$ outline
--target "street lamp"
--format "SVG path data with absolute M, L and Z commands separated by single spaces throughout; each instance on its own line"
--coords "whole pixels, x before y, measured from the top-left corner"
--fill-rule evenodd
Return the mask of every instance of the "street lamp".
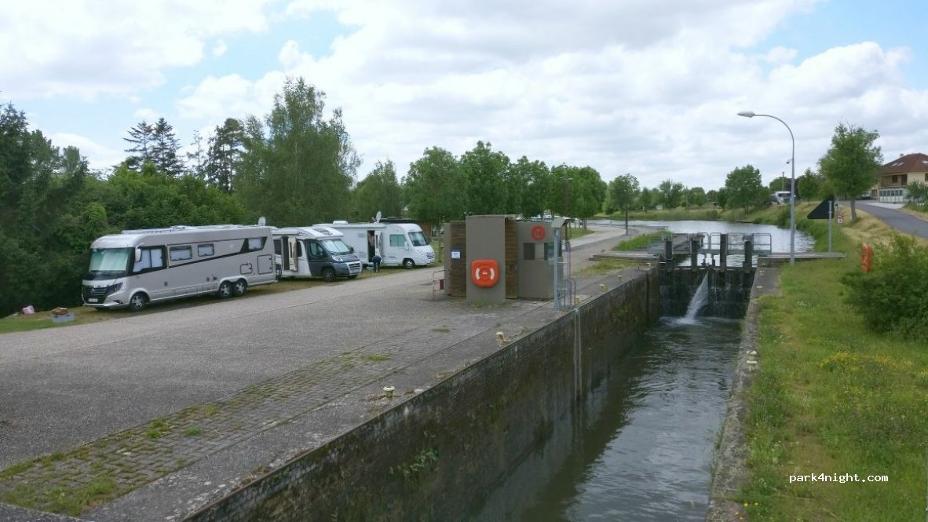
M 792 142 L 792 153 L 790 162 L 791 168 L 790 213 L 790 264 L 795 264 L 795 139 L 792 131 L 786 122 L 775 116 L 767 114 L 757 114 L 751 111 L 743 111 L 738 113 L 739 116 L 750 118 L 756 117 L 766 117 L 774 119 L 783 124 L 789 132 Z

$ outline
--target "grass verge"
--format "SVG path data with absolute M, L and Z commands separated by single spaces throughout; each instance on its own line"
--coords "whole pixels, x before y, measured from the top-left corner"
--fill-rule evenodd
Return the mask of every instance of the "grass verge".
M 746 424 L 750 478 L 740 497 L 753 520 L 918 520 L 924 518 L 928 469 L 928 345 L 868 331 L 861 317 L 845 304 L 841 275 L 859 269 L 857 253 L 860 241 L 878 243 L 890 233 L 884 224 L 866 215 L 852 226 L 835 227 L 835 248 L 849 254 L 846 260 L 808 262 L 784 266 L 781 273 L 781 295 L 762 298 L 759 328 L 760 369 L 748 394 L 750 412 Z M 857 475 L 864 481 L 870 475 L 887 475 L 889 482 L 789 482 L 791 475 L 814 475 Z M 825 243 L 826 223 L 801 220 L 798 225 L 815 236 L 820 249 Z
M 630 251 L 646 249 L 649 245 L 661 239 L 663 235 L 663 232 L 653 232 L 638 235 L 626 240 L 621 241 L 613 250 L 618 251 Z

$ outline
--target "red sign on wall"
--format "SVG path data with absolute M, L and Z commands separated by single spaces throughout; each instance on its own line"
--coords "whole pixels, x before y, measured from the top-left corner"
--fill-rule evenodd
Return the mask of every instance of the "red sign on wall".
M 540 225 L 534 225 L 531 229 L 531 235 L 532 239 L 536 241 L 540 241 L 544 239 L 546 235 L 546 231 L 544 226 Z

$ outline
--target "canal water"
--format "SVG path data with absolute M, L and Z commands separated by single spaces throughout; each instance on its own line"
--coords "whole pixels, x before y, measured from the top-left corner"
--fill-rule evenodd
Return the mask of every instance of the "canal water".
M 602 368 L 594 387 L 569 417 L 560 420 L 552 434 L 531 451 L 476 512 L 475 518 L 483 520 L 569 521 L 606 520 L 703 520 L 707 509 L 715 443 L 725 415 L 741 333 L 742 320 L 707 317 L 695 313 L 695 318 L 666 317 L 636 339 L 613 339 L 607 368 Z M 770 232 L 775 250 L 789 249 L 789 231 L 770 226 L 714 222 L 648 222 L 639 224 L 666 226 L 673 232 Z M 809 237 L 797 231 L 797 251 L 805 251 L 813 244 Z

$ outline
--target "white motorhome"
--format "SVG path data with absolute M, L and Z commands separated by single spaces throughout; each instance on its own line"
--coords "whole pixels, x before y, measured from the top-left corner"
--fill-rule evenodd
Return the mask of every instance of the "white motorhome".
M 213 226 L 177 226 L 159 229 L 126 230 L 119 234 L 103 236 L 94 241 L 91 246 L 90 267 L 82 282 L 82 298 L 85 305 L 100 308 L 128 308 L 133 311 L 142 310 L 150 303 L 212 293 L 224 298 L 244 295 L 248 287 L 276 282 L 270 226 L 217 225 Z
M 412 268 L 416 266 L 427 266 L 435 261 L 435 253 L 427 238 L 416 223 L 395 223 L 383 222 L 361 223 L 349 223 L 345 221 L 336 221 L 325 225 L 343 233 L 345 243 L 352 247 L 364 264 L 372 264 L 373 255 L 380 255 L 383 266 L 402 266 L 406 268 Z
M 361 262 L 350 247 L 343 242 L 343 233 L 332 228 L 322 225 L 310 227 L 277 228 L 273 230 L 275 259 L 279 275 L 284 278 L 303 278 L 320 277 L 329 282 L 335 281 L 337 277 L 356 278 L 363 268 Z

